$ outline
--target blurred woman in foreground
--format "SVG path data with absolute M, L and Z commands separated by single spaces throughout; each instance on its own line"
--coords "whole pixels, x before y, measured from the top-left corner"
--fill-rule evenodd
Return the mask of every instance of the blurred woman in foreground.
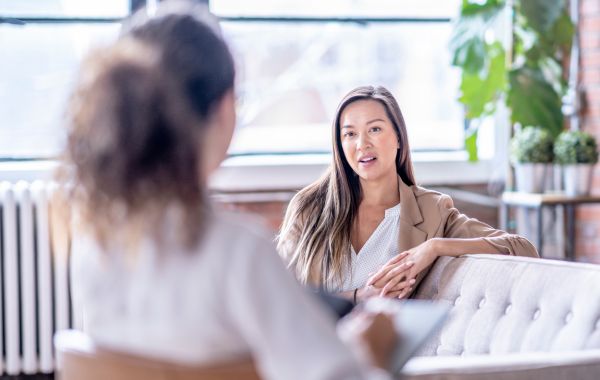
M 359 360 L 337 336 L 334 318 L 301 288 L 285 268 L 265 232 L 255 223 L 213 210 L 207 197 L 207 179 L 225 157 L 235 125 L 234 96 L 234 62 L 216 24 L 204 7 L 165 2 L 151 19 L 140 13 L 125 28 L 122 37 L 112 45 L 93 54 L 85 62 L 69 111 L 69 129 L 65 161 L 73 189 L 69 198 L 77 212 L 73 265 L 73 291 L 84 312 L 84 328 L 99 344 L 133 353 L 190 364 L 216 363 L 251 355 L 265 379 L 356 379 L 388 376 L 386 371 L 396 339 L 388 316 L 363 314 L 351 320 L 348 338 Z

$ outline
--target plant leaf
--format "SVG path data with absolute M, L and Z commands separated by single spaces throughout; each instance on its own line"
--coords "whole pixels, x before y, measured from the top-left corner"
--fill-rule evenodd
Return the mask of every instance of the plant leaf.
M 559 18 L 565 6 L 565 0 L 520 0 L 520 9 L 526 20 L 528 25 L 535 30 L 541 35 L 548 33 Z
M 458 66 L 471 73 L 477 73 L 484 67 L 485 61 L 485 45 L 482 37 L 485 31 L 483 24 L 480 20 L 462 20 L 454 27 L 450 42 L 450 48 L 453 52 L 452 65 Z
M 540 127 L 536 127 L 528 126 L 516 132 L 511 140 L 510 149 L 510 158 L 513 163 L 551 163 L 553 160 L 553 143 L 554 139 L 551 135 L 548 130 Z
M 473 74 L 463 71 L 462 79 L 460 88 L 461 94 L 459 101 L 465 105 L 467 111 L 466 116 L 469 119 L 477 118 L 491 113 L 495 110 L 495 102 L 499 93 L 505 89 L 506 83 L 505 51 L 500 43 L 497 42 L 486 47 L 487 54 L 490 58 L 490 62 L 489 66 L 485 72 L 481 74 Z
M 453 30 L 449 45 L 452 52 L 452 64 L 459 67 L 471 73 L 476 73 L 482 70 L 486 64 L 486 56 L 485 43 L 483 37 L 486 31 L 489 27 L 489 23 L 497 16 L 504 6 L 504 0 L 489 0 L 482 4 L 472 3 L 466 0 L 463 0 L 461 12 L 461 16 L 455 24 Z
M 509 71 L 509 88 L 507 100 L 508 107 L 512 110 L 511 119 L 513 123 L 519 123 L 523 126 L 538 126 L 547 130 L 554 138 L 563 130 L 563 115 L 561 109 L 562 103 L 560 97 L 551 84 L 547 82 L 540 70 L 527 67 L 523 67 Z
M 566 51 L 570 51 L 572 42 L 575 31 L 575 27 L 570 17 L 566 8 L 565 8 L 558 19 L 555 23 L 549 35 L 545 36 L 547 38 L 554 44 L 557 44 L 562 47 Z
M 483 3 L 479 2 L 471 2 L 468 0 L 463 0 L 461 7 L 461 17 L 470 16 L 480 16 L 485 19 L 489 19 L 495 15 L 499 10 L 503 8 L 505 4 L 505 0 L 488 0 Z
M 550 57 L 558 62 L 562 61 L 563 57 L 570 52 L 575 32 L 575 28 L 566 9 L 562 13 L 549 32 L 538 36 L 536 44 L 543 54 Z
M 468 160 L 471 162 L 477 162 L 478 160 L 477 137 L 478 133 L 478 129 L 475 128 L 467 130 L 465 140 L 465 148 L 468 154 Z

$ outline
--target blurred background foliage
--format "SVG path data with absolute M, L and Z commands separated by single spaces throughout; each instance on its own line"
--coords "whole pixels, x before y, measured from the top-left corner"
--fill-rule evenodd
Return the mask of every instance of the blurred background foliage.
M 456 20 L 450 44 L 453 65 L 461 68 L 460 102 L 464 105 L 469 127 L 467 131 L 465 145 L 471 161 L 477 161 L 477 132 L 481 119 L 494 113 L 499 103 L 504 101 L 509 110 L 511 125 L 538 126 L 545 129 L 555 138 L 563 129 L 562 99 L 567 89 L 566 68 L 574 33 L 574 26 L 569 15 L 567 0 L 485 0 L 475 1 L 463 0 L 460 15 Z M 510 41 L 503 41 L 502 28 L 497 26 L 503 22 L 510 25 Z

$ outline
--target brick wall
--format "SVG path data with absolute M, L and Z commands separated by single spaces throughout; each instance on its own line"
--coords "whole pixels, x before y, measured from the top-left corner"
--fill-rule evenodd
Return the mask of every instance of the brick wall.
M 600 0 L 580 0 L 580 21 L 579 25 L 580 57 L 579 88 L 582 94 L 581 129 L 592 134 L 600 141 Z M 579 208 L 576 215 L 577 220 L 576 233 L 576 246 L 577 260 L 582 261 L 600 263 L 600 206 L 587 206 Z M 600 165 L 596 165 L 592 185 L 592 193 L 600 195 Z
M 287 197 L 276 196 L 270 197 L 266 193 L 259 197 L 255 197 L 249 194 L 232 194 L 220 196 L 216 200 L 217 207 L 224 210 L 236 212 L 244 214 L 249 214 L 259 218 L 264 222 L 265 226 L 273 232 L 273 237 L 278 232 L 286 210 L 287 205 L 294 193 L 289 192 Z

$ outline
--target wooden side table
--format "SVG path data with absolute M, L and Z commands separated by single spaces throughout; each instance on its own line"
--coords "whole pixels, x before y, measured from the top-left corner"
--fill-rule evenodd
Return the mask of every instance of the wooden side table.
M 502 229 L 507 230 L 510 207 L 521 207 L 536 210 L 536 218 L 537 230 L 536 245 L 540 255 L 542 255 L 543 241 L 543 215 L 542 208 L 547 207 L 554 208 L 559 207 L 563 207 L 566 215 L 566 240 L 565 255 L 568 260 L 575 261 L 575 209 L 578 205 L 585 204 L 600 204 L 600 196 L 591 195 L 587 196 L 570 196 L 560 193 L 554 193 L 540 194 L 516 192 L 504 192 L 501 199 L 502 205 L 501 210 L 501 225 Z

